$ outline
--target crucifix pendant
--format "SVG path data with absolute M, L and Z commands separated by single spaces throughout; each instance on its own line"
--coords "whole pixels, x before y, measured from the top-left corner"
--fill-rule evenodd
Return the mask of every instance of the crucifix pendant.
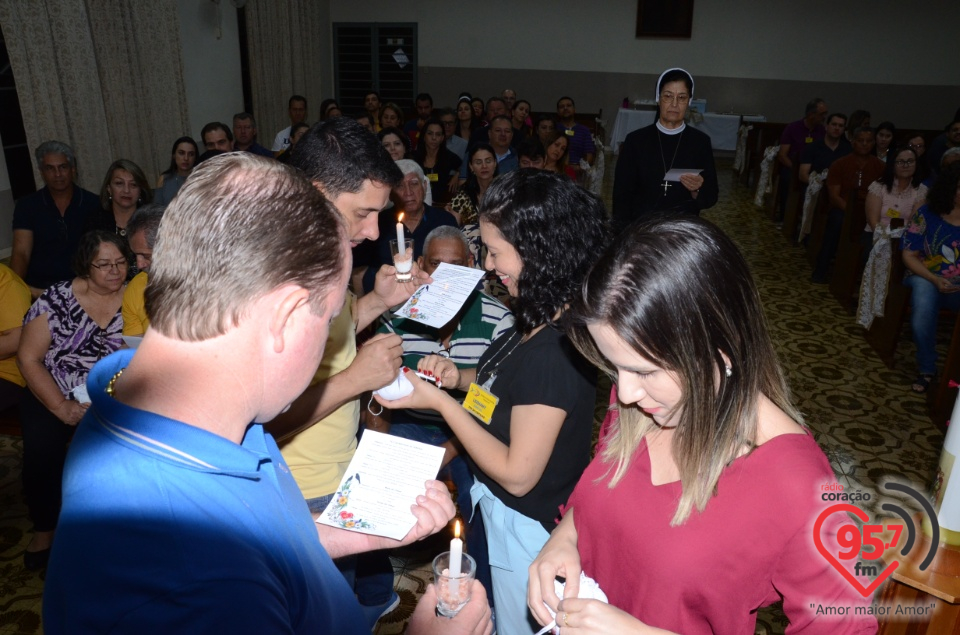
M 662 184 L 662 185 L 664 192 L 664 196 L 666 196 L 668 192 L 668 188 L 670 187 L 670 183 L 665 180 L 664 180 Z

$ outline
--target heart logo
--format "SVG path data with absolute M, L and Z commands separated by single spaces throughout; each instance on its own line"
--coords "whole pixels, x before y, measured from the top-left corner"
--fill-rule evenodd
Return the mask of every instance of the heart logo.
M 815 545 L 822 556 L 864 597 L 871 595 L 897 568 L 900 563 L 895 560 L 888 565 L 869 586 L 864 586 L 834 555 L 830 553 L 824 545 L 821 538 L 821 528 L 827 517 L 838 512 L 850 512 L 859 518 L 865 523 L 869 521 L 869 516 L 862 510 L 850 504 L 837 504 L 827 508 L 818 516 L 813 530 Z

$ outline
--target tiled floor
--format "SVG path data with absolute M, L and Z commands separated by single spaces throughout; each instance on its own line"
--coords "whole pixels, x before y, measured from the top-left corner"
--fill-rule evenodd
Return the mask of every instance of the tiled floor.
M 861 327 L 836 303 L 825 287 L 809 284 L 810 269 L 800 249 L 788 244 L 769 219 L 752 205 L 752 192 L 733 184 L 728 164 L 721 163 L 721 203 L 704 215 L 721 226 L 741 245 L 757 279 L 777 348 L 799 407 L 846 489 L 860 489 L 875 494 L 885 479 L 899 479 L 923 491 L 931 481 L 944 437 L 928 419 L 925 400 L 908 390 L 915 372 L 912 344 L 905 329 L 895 370 L 887 370 L 863 339 Z M 38 633 L 42 576 L 23 571 L 20 554 L 30 538 L 19 486 L 20 440 L 0 435 L 0 633 Z M 402 606 L 379 622 L 377 634 L 390 635 L 402 632 L 416 599 L 430 581 L 429 563 L 447 538 L 440 536 L 408 549 L 393 559 Z M 759 613 L 757 633 L 782 633 L 785 625 L 782 615 L 772 608 Z M 890 498 L 874 495 L 873 510 Z M 598 407 L 605 405 L 607 389 L 602 387 Z M 948 343 L 949 329 L 942 330 L 941 347 Z

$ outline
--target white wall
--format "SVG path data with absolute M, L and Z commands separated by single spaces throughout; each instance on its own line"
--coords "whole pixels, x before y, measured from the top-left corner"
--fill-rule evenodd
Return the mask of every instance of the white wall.
M 227 0 L 220 0 L 219 19 L 221 37 L 217 39 L 218 21 L 218 5 L 208 0 L 178 0 L 185 87 L 192 135 L 202 147 L 200 132 L 204 125 L 212 121 L 222 121 L 231 127 L 233 114 L 244 111 L 237 17 L 235 7 Z
M 759 0 L 697 0 L 694 5 L 694 26 L 691 40 L 640 40 L 635 37 L 636 0 L 551 0 L 547 3 L 518 0 L 488 0 L 469 9 L 448 1 L 420 0 L 414 3 L 391 0 L 368 0 L 364 2 L 333 1 L 330 8 L 331 22 L 419 22 L 419 65 L 435 67 L 505 68 L 657 74 L 665 68 L 682 65 L 696 75 L 743 78 L 838 82 L 952 85 L 960 84 L 960 66 L 955 62 L 958 48 L 952 26 L 960 20 L 960 2 L 935 0 L 912 6 L 899 0 L 875 0 L 868 3 L 809 0 L 803 2 Z

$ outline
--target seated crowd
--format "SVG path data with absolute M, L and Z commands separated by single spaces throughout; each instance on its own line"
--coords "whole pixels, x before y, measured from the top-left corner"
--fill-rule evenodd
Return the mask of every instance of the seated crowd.
M 657 81 L 658 121 L 628 137 L 616 173 L 613 211 L 577 183 L 600 152 L 567 95 L 556 101 L 556 115 L 534 118 L 531 104 L 509 89 L 485 101 L 463 92 L 454 106 L 437 108 L 429 94 L 416 95 L 414 118 L 371 90 L 354 116 L 325 99 L 317 124 L 308 125 L 307 99 L 295 94 L 288 102 L 290 125 L 263 147 L 251 113 L 203 126 L 200 143 L 180 136 L 154 189 L 138 165 L 122 158 L 109 165 L 98 195 L 76 186 L 77 158 L 67 144 L 48 140 L 34 153 L 45 187 L 16 203 L 11 267 L 0 265 L 0 409 L 19 402 L 23 432 L 23 486 L 34 533 L 23 560 L 29 569 L 48 568 L 43 608 L 46 631 L 154 630 L 369 633 L 398 603 L 389 551 L 444 530 L 459 507 L 477 569 L 471 600 L 452 620 L 434 613 L 438 590 L 431 584 L 411 617 L 409 633 L 492 633 L 535 633 L 544 625 L 601 632 L 746 632 L 757 608 L 783 599 L 785 612 L 798 632 L 868 633 L 877 625 L 870 615 L 823 616 L 808 609 L 816 601 L 868 606 L 837 571 L 792 537 L 809 533 L 820 510 L 813 495 L 834 474 L 789 397 L 746 262 L 732 241 L 698 214 L 718 201 L 717 177 L 708 136 L 685 125 L 694 78 L 672 68 Z M 960 113 L 943 138 L 899 140 L 893 124 L 844 130 L 847 118 L 815 99 L 781 144 L 781 166 L 799 162 L 802 181 L 828 168 L 832 232 L 855 191 L 867 200 L 866 243 L 877 226 L 905 219 L 904 256 L 914 297 L 913 325 L 922 388 L 936 375 L 935 322 L 940 306 L 959 308 L 960 164 Z M 334 497 L 365 428 L 444 447 L 441 478 L 456 485 L 456 506 L 443 481 L 428 481 L 412 508 L 417 524 L 399 541 L 314 523 Z M 442 264 L 482 268 L 487 274 L 454 318 L 439 330 L 393 314 Z M 598 368 L 617 382 L 616 418 L 593 456 L 593 423 Z M 413 279 L 399 281 L 389 241 L 399 235 L 413 241 Z M 397 401 L 371 394 L 396 378 L 404 372 L 415 390 Z M 598 582 L 611 603 L 576 598 L 581 571 Z M 667 183 L 668 156 L 700 171 Z M 702 276 L 679 276 L 673 262 L 703 262 Z M 833 247 L 826 243 L 815 277 L 826 277 Z M 494 405 L 484 415 L 468 403 L 474 393 Z M 840 520 L 825 523 L 825 540 L 835 540 Z M 719 539 L 731 555 L 718 561 L 712 552 Z M 418 380 L 409 369 L 431 373 L 438 384 Z
M 829 114 L 825 100 L 817 98 L 807 104 L 804 118 L 788 124 L 781 135 L 778 157 L 781 181 L 779 207 L 782 220 L 795 166 L 802 201 L 804 188 L 817 178 L 825 184 L 827 217 L 811 281 L 821 285 L 829 282 L 846 220 L 852 217 L 854 207 L 862 205 L 866 222 L 859 238 L 860 259 L 858 268 L 861 272 L 876 244 L 890 236 L 892 224 L 902 228 L 902 261 L 907 271 L 902 283 L 910 288 L 910 325 L 916 349 L 917 377 L 912 386 L 913 392 L 926 393 L 937 378 L 936 328 L 940 309 L 960 310 L 960 208 L 960 194 L 957 190 L 960 154 L 960 108 L 949 125 L 928 144 L 923 134 L 899 133 L 893 122 L 885 121 L 872 129 L 869 111 L 857 110 L 848 117 L 838 112 Z

